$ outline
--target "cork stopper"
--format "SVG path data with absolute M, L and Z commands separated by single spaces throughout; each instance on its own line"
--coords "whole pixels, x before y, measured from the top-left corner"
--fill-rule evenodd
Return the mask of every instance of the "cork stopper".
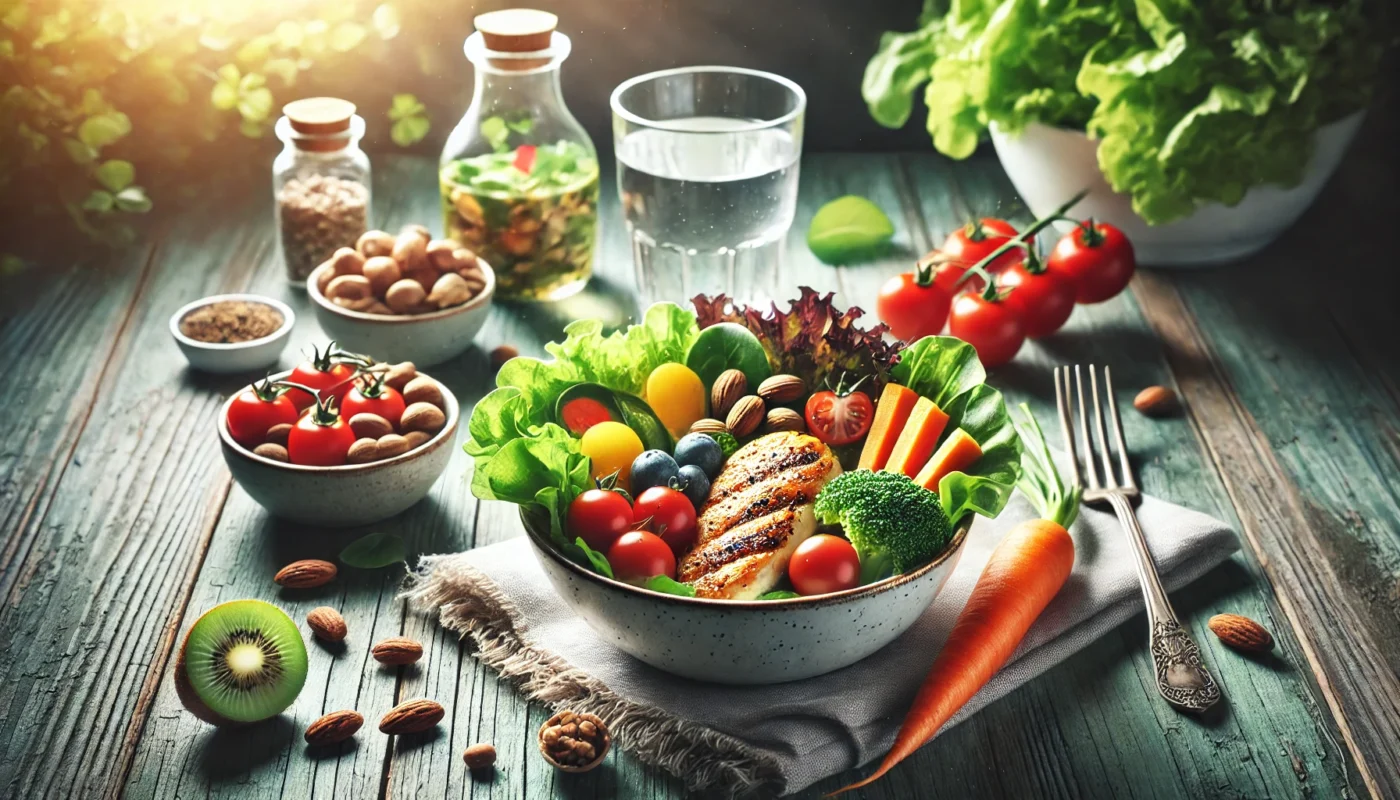
M 531 53 L 548 49 L 559 18 L 553 13 L 531 9 L 506 9 L 478 15 L 474 20 L 474 27 L 481 33 L 487 50 L 502 53 Z M 528 70 L 547 64 L 550 59 L 491 58 L 490 63 L 497 68 L 507 70 Z
M 341 149 L 348 143 L 345 137 L 337 135 L 349 131 L 356 109 L 354 104 L 341 99 L 329 97 L 314 97 L 294 101 L 285 105 L 283 111 L 293 131 L 299 134 L 295 142 L 300 149 L 323 152 Z

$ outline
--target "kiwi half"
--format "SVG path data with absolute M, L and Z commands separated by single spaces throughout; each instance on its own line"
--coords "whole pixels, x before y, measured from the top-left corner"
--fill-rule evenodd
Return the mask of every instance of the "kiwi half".
M 296 624 L 281 609 L 260 600 L 240 600 L 222 603 L 204 613 L 189 630 L 177 656 L 174 676 L 178 696 L 190 713 L 211 724 L 222 725 L 255 722 L 276 716 L 292 704 L 303 687 L 308 673 L 307 651 Z

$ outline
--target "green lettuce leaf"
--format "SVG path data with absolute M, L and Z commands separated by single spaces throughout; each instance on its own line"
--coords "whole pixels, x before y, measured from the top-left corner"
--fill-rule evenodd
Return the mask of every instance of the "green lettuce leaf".
M 1244 0 L 960 0 L 945 5 L 928 3 L 915 33 L 887 33 L 866 69 L 861 91 L 874 120 L 894 128 L 906 123 L 912 108 L 912 93 L 926 82 L 927 124 L 935 148 L 956 159 L 970 156 L 992 122 L 1011 134 L 1034 122 L 1082 130 L 1098 140 L 1100 169 L 1114 189 L 1131 195 L 1136 212 L 1152 225 L 1187 216 L 1203 203 L 1236 204 L 1250 188 L 1262 185 L 1296 186 L 1311 157 L 1315 130 L 1366 107 L 1371 101 L 1385 47 L 1392 41 L 1381 0 L 1286 0 L 1265 4 Z

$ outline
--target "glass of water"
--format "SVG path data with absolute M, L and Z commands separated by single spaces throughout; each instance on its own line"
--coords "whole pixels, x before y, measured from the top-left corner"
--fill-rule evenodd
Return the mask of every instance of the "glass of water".
M 806 96 L 800 86 L 785 78 L 760 71 L 726 67 L 687 67 L 640 75 L 617 86 L 611 97 L 618 188 L 640 279 L 657 286 L 675 287 L 684 292 L 736 292 L 740 277 L 776 271 L 786 233 L 794 220 Z

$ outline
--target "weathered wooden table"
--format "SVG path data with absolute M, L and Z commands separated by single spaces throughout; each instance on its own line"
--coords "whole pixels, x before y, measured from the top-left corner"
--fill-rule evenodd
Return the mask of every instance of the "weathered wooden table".
M 39 299 L 0 328 L 4 431 L 0 463 L 0 796 L 499 797 L 678 796 L 680 783 L 615 749 L 604 768 L 583 777 L 557 775 L 537 755 L 533 736 L 546 715 L 479 667 L 460 643 L 395 600 L 402 570 L 347 571 L 323 592 L 279 592 L 269 577 L 293 558 L 332 555 L 356 533 L 314 531 L 272 520 L 228 478 L 213 432 L 217 406 L 242 382 L 188 372 L 167 331 L 168 315 L 188 300 L 221 291 L 252 290 L 290 299 L 300 316 L 288 358 L 322 338 L 305 299 L 286 287 L 276 253 L 267 191 L 245 198 L 215 197 L 168 220 L 143 248 L 74 265 L 47 264 Z M 1388 223 L 1372 200 L 1393 189 L 1395 117 L 1375 115 L 1360 145 L 1305 220 L 1266 253 L 1228 270 L 1140 274 L 1130 295 L 1077 311 L 1068 329 L 993 376 L 1012 398 L 1048 409 L 1050 363 L 1091 361 L 1114 366 L 1124 406 L 1137 387 L 1174 384 L 1187 401 L 1184 417 L 1152 422 L 1132 412 L 1124 419 L 1146 490 L 1227 519 L 1243 534 L 1242 553 L 1174 597 L 1229 700 L 1204 720 L 1178 715 L 1155 696 L 1141 615 L 938 740 L 866 794 L 872 797 L 1191 797 L 1400 796 L 1400 401 L 1393 256 L 1381 249 Z M 993 158 L 985 154 L 961 165 L 920 155 L 816 155 L 803 162 L 801 205 L 784 265 L 737 277 L 739 294 L 789 298 L 800 283 L 837 291 L 841 302 L 870 308 L 879 282 L 975 211 L 1026 216 Z M 181 710 L 169 677 L 174 644 L 202 609 L 241 596 L 271 599 L 300 619 L 315 604 L 340 607 L 354 633 L 339 656 L 314 649 L 308 687 L 284 717 L 247 730 L 212 730 Z M 597 280 L 588 293 L 556 307 L 496 308 L 475 349 L 436 372 L 469 407 L 492 384 L 485 353 L 505 341 L 536 354 L 572 315 L 604 315 L 621 322 L 653 299 L 690 297 L 685 275 L 636 275 L 609 185 Z M 378 528 L 402 533 L 417 553 L 455 551 L 521 534 L 512 508 L 472 499 L 464 478 L 470 461 L 460 450 L 428 500 Z M 894 213 L 899 251 L 873 265 L 836 269 L 817 264 L 800 242 L 819 203 L 847 192 L 864 194 Z M 307 752 L 300 731 L 324 711 L 355 707 L 371 721 L 409 695 L 438 698 L 450 712 L 436 739 L 395 743 L 372 727 L 330 756 Z M 375 210 L 382 227 L 439 219 L 433 165 L 424 160 L 379 160 Z M 1219 646 L 1204 621 L 1225 610 L 1263 620 L 1279 640 L 1273 656 L 1250 659 Z M 372 641 L 400 632 L 428 644 L 420 666 L 399 671 L 378 668 L 366 655 Z M 474 784 L 464 771 L 460 751 L 472 741 L 493 741 L 501 757 L 494 782 Z

